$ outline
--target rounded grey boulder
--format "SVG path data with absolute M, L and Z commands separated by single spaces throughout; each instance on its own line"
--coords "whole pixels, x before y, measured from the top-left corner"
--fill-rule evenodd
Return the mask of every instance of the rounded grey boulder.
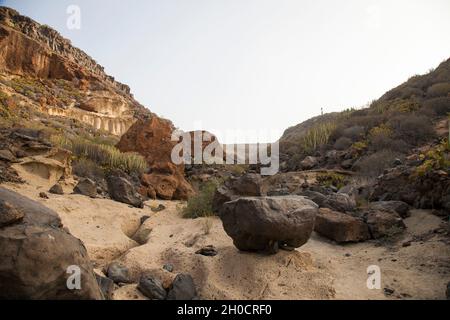
M 248 251 L 263 251 L 274 253 L 280 248 L 287 247 L 293 248 L 301 246 L 307 242 L 313 230 L 318 207 L 313 201 L 301 196 L 287 196 L 271 197 L 246 197 L 227 202 L 223 206 L 219 214 L 226 232 L 233 240 L 234 244 L 239 250 Z

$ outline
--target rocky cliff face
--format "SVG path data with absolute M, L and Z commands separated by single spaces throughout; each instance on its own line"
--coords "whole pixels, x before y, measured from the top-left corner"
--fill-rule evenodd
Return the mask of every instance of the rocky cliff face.
M 15 104 L 26 105 L 38 111 L 48 115 L 72 118 L 115 135 L 122 135 L 138 119 L 151 113 L 137 102 L 130 93 L 130 88 L 105 73 L 103 67 L 81 50 L 72 46 L 69 40 L 65 39 L 56 31 L 47 26 L 38 23 L 9 8 L 0 7 L 0 84 L 3 95 L 14 100 Z

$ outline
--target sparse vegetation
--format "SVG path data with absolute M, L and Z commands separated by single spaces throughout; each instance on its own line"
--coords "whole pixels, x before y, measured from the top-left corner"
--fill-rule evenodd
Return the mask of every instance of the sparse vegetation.
M 328 143 L 329 138 L 331 134 L 336 127 L 334 123 L 329 122 L 327 123 L 321 124 L 313 127 L 302 137 L 299 143 L 301 150 L 306 154 L 310 154 L 317 150 L 320 147 Z
M 338 189 L 342 188 L 346 183 L 346 179 L 347 180 L 345 176 L 341 174 L 332 172 L 327 172 L 329 173 L 319 173 L 316 178 L 319 184 L 325 186 L 329 187 L 333 186 L 337 188 Z
M 183 218 L 190 218 L 207 217 L 213 215 L 212 204 L 213 199 L 215 191 L 217 187 L 217 182 L 209 181 L 202 185 L 200 189 L 196 195 L 188 199 L 187 206 L 183 210 Z
M 105 169 L 120 169 L 130 174 L 133 173 L 141 174 L 147 170 L 147 164 L 144 158 L 140 155 L 136 153 L 123 153 L 121 152 L 113 146 L 105 144 L 101 144 L 85 139 L 79 137 L 71 139 L 61 136 L 52 136 L 52 142 L 59 146 L 67 149 L 73 152 L 74 156 L 78 159 L 87 159 Z
M 380 175 L 386 168 L 392 167 L 393 163 L 396 158 L 401 157 L 401 154 L 390 150 L 382 150 L 367 156 L 358 161 L 355 165 L 359 172 L 363 177 L 374 178 Z
M 424 161 L 421 165 L 416 168 L 416 174 L 420 176 L 425 174 L 431 170 L 439 170 L 441 169 L 446 170 L 450 170 L 450 147 L 448 138 L 441 140 L 441 143 L 436 146 L 426 153 L 420 156 Z

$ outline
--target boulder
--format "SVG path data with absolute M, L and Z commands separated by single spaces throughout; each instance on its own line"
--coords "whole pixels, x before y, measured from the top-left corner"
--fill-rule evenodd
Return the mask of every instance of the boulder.
M 392 236 L 399 233 L 403 231 L 406 227 L 398 213 L 390 211 L 370 210 L 365 215 L 366 222 L 369 228 L 371 235 L 375 239 Z
M 309 170 L 315 167 L 318 163 L 318 159 L 316 157 L 310 156 L 308 156 L 304 158 L 305 159 L 301 161 L 300 164 L 302 170 Z
M 109 176 L 107 180 L 108 186 L 108 192 L 112 199 L 116 200 L 116 201 L 128 204 L 138 208 L 143 208 L 143 202 L 140 196 L 136 191 L 133 185 L 126 179 L 122 177 L 114 176 Z
M 367 224 L 361 219 L 339 212 L 331 210 L 327 208 L 321 208 L 317 214 L 314 229 L 316 232 L 327 238 L 335 241 L 339 243 L 364 241 L 370 238 L 369 230 Z
M 7 202 L 6 211 L 16 211 L 23 215 L 21 219 L 0 228 L 0 299 L 104 299 L 98 285 L 86 250 L 82 242 L 63 229 L 60 218 L 55 212 L 40 204 L 10 190 L 0 188 L 0 198 L 3 204 L 2 213 Z M 80 289 L 75 288 L 69 289 L 68 283 L 73 284 L 70 277 L 74 275 L 72 270 L 76 271 L 78 267 L 80 272 Z
M 114 281 L 116 283 L 131 283 L 132 281 L 130 278 L 129 272 L 128 268 L 116 262 L 111 262 L 108 266 L 106 271 L 107 277 Z
M 57 183 L 53 185 L 49 190 L 50 193 L 54 194 L 63 195 L 64 193 L 62 186 L 58 183 Z
M 178 274 L 175 278 L 169 290 L 167 297 L 168 300 L 192 300 L 197 298 L 197 291 L 194 282 L 192 278 L 189 274 Z
M 139 283 L 137 287 L 139 291 L 141 291 L 144 295 L 150 299 L 155 300 L 163 300 L 167 297 L 167 293 L 162 284 L 159 280 L 150 275 L 143 275 L 140 279 Z
M 389 201 L 378 201 L 369 203 L 369 207 L 376 210 L 389 211 L 393 211 L 397 213 L 403 218 L 410 216 L 409 209 L 409 205 L 402 201 L 398 201 L 393 200 Z
M 301 195 L 306 196 L 314 202 L 320 207 L 327 208 L 340 212 L 344 212 L 351 211 L 355 210 L 356 206 L 356 203 L 353 197 L 345 193 L 334 193 L 332 192 L 327 194 L 323 194 L 319 192 L 315 191 L 306 190 L 302 192 L 301 191 Z
M 232 189 L 234 193 L 240 196 L 263 196 L 267 193 L 263 189 L 263 182 L 260 174 L 253 173 L 249 173 L 240 177 L 232 182 Z
M 95 198 L 97 195 L 97 188 L 96 183 L 92 180 L 88 178 L 82 178 L 75 187 L 73 191 L 75 193 L 91 197 L 91 198 Z
M 247 251 L 272 251 L 276 252 L 277 248 L 285 246 L 294 247 L 299 247 L 307 242 L 312 232 L 317 211 L 317 205 L 309 199 L 299 196 L 281 196 L 279 197 L 247 197 L 241 198 L 225 203 L 219 213 L 224 228 L 226 232 L 233 240 L 234 245 L 240 250 Z
M 193 187 L 184 179 L 184 164 L 174 164 L 171 158 L 171 154 L 174 147 L 178 142 L 171 139 L 172 134 L 175 129 L 173 124 L 169 121 L 153 115 L 148 119 L 137 120 L 122 137 L 117 146 L 120 151 L 125 152 L 137 152 L 144 156 L 149 166 L 149 173 L 142 176 L 142 184 L 147 188 L 147 192 L 141 189 L 140 192 L 145 193 L 150 197 L 154 195 L 163 199 L 180 199 L 185 200 L 194 194 Z
M 216 190 L 213 197 L 212 204 L 212 208 L 214 212 L 219 212 L 219 211 L 224 203 L 234 200 L 238 198 L 238 196 L 233 193 L 231 189 L 224 185 L 220 185 Z
M 230 179 L 224 184 L 218 187 L 215 192 L 213 199 L 212 206 L 214 212 L 218 212 L 224 203 L 230 201 L 234 200 L 242 196 L 265 196 L 267 193 L 266 188 L 263 183 L 263 180 L 259 174 L 253 173 L 247 173 L 236 179 Z
M 114 282 L 109 278 L 96 274 L 95 274 L 97 282 L 100 288 L 105 299 L 110 300 L 112 300 L 113 296 L 114 286 Z

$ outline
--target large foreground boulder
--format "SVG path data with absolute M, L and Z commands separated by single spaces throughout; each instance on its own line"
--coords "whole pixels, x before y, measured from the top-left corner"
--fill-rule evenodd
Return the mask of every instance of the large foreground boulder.
M 82 242 L 63 229 L 59 216 L 53 211 L 40 204 L 12 191 L 0 187 L 0 199 L 5 205 L 0 208 L 0 216 L 7 216 L 18 217 L 17 211 L 24 215 L 21 219 L 14 218 L 9 224 L 0 227 L 0 299 L 102 299 L 103 295 L 98 285 L 86 250 Z M 78 269 L 80 273 L 80 289 L 77 289 L 77 281 L 70 277 L 76 274 Z M 76 286 L 69 289 L 68 283 Z
M 307 242 L 313 230 L 315 218 L 318 208 L 316 204 L 307 198 L 300 196 L 281 196 L 279 197 L 246 197 L 237 199 L 223 204 L 219 214 L 226 232 L 233 240 L 235 246 L 239 249 L 245 251 L 265 251 L 272 252 L 284 247 L 299 247 Z
M 370 238 L 369 230 L 367 224 L 361 219 L 339 212 L 331 210 L 327 208 L 321 208 L 317 215 L 314 230 L 318 233 L 327 238 L 335 241 L 339 243 L 364 241 Z

